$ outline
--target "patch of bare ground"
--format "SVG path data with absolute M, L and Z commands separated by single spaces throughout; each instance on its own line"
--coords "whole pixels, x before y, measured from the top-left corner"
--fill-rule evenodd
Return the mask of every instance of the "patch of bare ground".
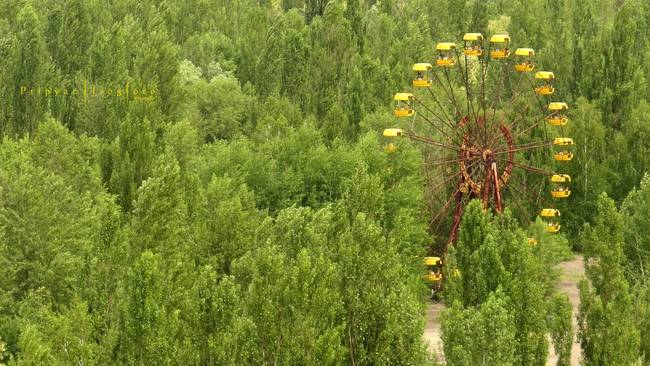
M 577 330 L 577 316 L 579 304 L 579 298 L 578 283 L 584 275 L 583 257 L 578 255 L 569 261 L 563 262 L 558 265 L 561 270 L 560 280 L 558 284 L 558 290 L 567 294 L 572 305 L 573 309 L 573 319 L 574 333 Z M 430 303 L 427 308 L 427 321 L 423 336 L 429 351 L 438 362 L 443 362 L 444 358 L 442 348 L 441 329 L 439 316 L 445 305 L 441 303 Z M 577 338 L 574 334 L 574 343 L 572 349 L 571 365 L 580 366 L 581 350 Z M 546 365 L 556 365 L 557 361 L 557 357 L 549 339 L 549 357 Z

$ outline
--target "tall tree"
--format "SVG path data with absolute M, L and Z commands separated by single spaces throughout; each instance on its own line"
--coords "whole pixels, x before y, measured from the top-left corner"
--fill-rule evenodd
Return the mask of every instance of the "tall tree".
M 579 283 L 580 290 L 579 337 L 583 352 L 583 357 L 586 365 L 629 365 L 636 361 L 639 356 L 640 337 L 628 284 L 624 276 L 623 260 L 624 262 L 623 245 L 624 231 L 622 215 L 617 211 L 614 201 L 603 193 L 598 198 L 598 211 L 593 227 L 586 223 L 581 237 L 584 254 L 586 278 Z
M 621 210 L 624 220 L 624 228 L 625 232 L 624 239 L 623 250 L 625 257 L 624 266 L 625 266 L 627 278 L 634 284 L 640 282 L 648 282 L 650 274 L 650 233 L 647 231 L 650 230 L 650 175 L 646 174 L 640 183 L 639 187 L 632 189 L 621 205 Z
M 547 307 L 544 296 L 540 262 L 532 254 L 523 234 L 507 211 L 498 220 L 489 213 L 484 213 L 480 200 L 474 200 L 468 206 L 464 214 L 457 243 L 450 248 L 445 269 L 447 278 L 445 289 L 445 301 L 469 312 L 481 307 L 495 291 L 503 291 L 506 299 L 506 309 L 514 320 L 514 342 L 511 346 L 514 352 L 514 364 L 542 364 L 546 361 L 547 353 L 546 326 L 544 317 Z M 450 350 L 461 345 L 454 343 L 447 346 Z M 472 356 L 474 360 L 480 358 L 480 354 Z M 489 352 L 489 350 L 477 350 L 476 352 Z
M 46 113 L 47 99 L 44 94 L 44 89 L 49 86 L 45 84 L 50 79 L 51 67 L 43 33 L 42 23 L 32 6 L 28 2 L 17 15 L 16 24 L 17 29 L 13 57 L 13 82 L 14 88 L 12 93 L 13 109 L 13 123 L 5 127 L 5 132 L 13 136 L 22 136 L 26 134 L 33 134 L 38 124 Z

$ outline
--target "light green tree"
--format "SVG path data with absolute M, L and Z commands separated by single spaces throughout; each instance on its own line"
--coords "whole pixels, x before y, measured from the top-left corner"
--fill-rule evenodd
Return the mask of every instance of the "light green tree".
M 598 198 L 598 210 L 593 227 L 586 223 L 581 236 L 584 253 L 586 277 L 580 283 L 580 310 L 578 318 L 579 328 L 579 337 L 583 352 L 583 357 L 586 365 L 629 365 L 636 361 L 639 356 L 639 334 L 628 284 L 624 276 L 623 262 L 625 258 L 623 252 L 624 229 L 622 215 L 617 211 L 614 201 L 603 193 Z
M 514 320 L 514 342 L 510 345 L 514 352 L 514 364 L 544 364 L 547 356 L 546 323 L 544 318 L 547 306 L 544 296 L 543 268 L 527 243 L 524 235 L 508 211 L 496 218 L 490 213 L 484 213 L 480 200 L 474 200 L 466 208 L 461 225 L 457 243 L 450 248 L 445 269 L 446 277 L 444 297 L 447 304 L 465 309 L 481 307 L 494 292 L 500 289 L 505 294 L 507 311 Z M 464 341 L 455 337 L 455 343 L 444 346 L 450 349 L 461 345 Z M 487 349 L 476 349 L 472 352 L 491 352 Z M 473 355 L 471 359 L 481 359 L 481 355 Z
M 516 363 L 514 343 L 515 343 L 515 320 L 508 308 L 508 300 L 506 295 L 500 290 L 489 295 L 485 302 L 476 307 L 464 308 L 458 301 L 442 313 L 442 337 L 444 348 L 445 360 L 448 365 L 461 365 L 465 366 L 476 365 L 515 365 Z
M 21 136 L 33 133 L 47 111 L 46 104 L 47 98 L 43 95 L 46 82 L 50 79 L 51 71 L 51 65 L 46 47 L 42 24 L 31 4 L 26 4 L 19 12 L 16 21 L 16 35 L 13 58 L 13 89 L 12 93 L 13 111 L 13 123 L 4 132 L 11 136 Z M 40 87 L 41 95 L 36 94 Z M 36 95 L 31 95 L 32 89 Z
M 557 366 L 567 366 L 571 365 L 571 354 L 573 342 L 573 316 L 571 303 L 566 295 L 562 294 L 557 294 L 550 300 L 548 325 L 555 352 L 558 357 Z

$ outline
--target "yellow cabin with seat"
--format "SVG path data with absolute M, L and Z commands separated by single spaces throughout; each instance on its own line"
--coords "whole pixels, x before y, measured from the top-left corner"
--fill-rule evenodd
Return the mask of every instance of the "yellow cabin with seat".
M 399 137 L 403 135 L 403 133 L 402 129 L 396 128 L 388 128 L 390 129 L 385 129 L 383 132 L 383 136 L 388 138 Z M 384 146 L 384 151 L 387 153 L 393 153 L 397 151 L 397 147 L 391 142 Z
M 482 56 L 483 52 L 483 35 L 480 33 L 467 33 L 463 36 L 464 48 L 463 53 L 467 56 L 478 57 Z
M 383 132 L 383 136 L 386 137 L 398 137 L 402 136 L 403 132 L 403 130 L 398 128 L 388 128 L 390 129 L 385 129 Z
M 515 66 L 515 70 L 518 72 L 529 72 L 534 71 L 535 65 L 532 61 L 532 57 L 535 56 L 535 51 L 531 48 L 519 48 L 515 50 L 516 61 Z
M 555 218 L 560 216 L 560 211 L 556 209 L 552 208 L 545 208 L 541 210 L 540 215 L 541 217 L 546 218 Z
M 438 52 L 438 56 L 436 60 L 436 63 L 438 66 L 446 68 L 454 66 L 456 62 L 455 56 L 455 52 L 456 44 L 449 42 L 441 42 L 436 45 L 436 49 Z
M 551 113 L 548 118 L 549 124 L 555 126 L 565 126 L 568 122 L 568 118 L 565 113 L 568 109 L 568 105 L 563 102 L 551 102 L 548 108 Z
M 441 269 L 442 263 L 442 259 L 439 257 L 424 257 L 424 263 L 427 268 L 427 272 L 424 276 L 425 281 L 431 283 L 436 283 L 442 281 L 442 273 Z
M 554 159 L 557 161 L 571 161 L 574 155 L 571 150 L 574 144 L 573 140 L 570 138 L 555 138 L 553 143 L 555 147 L 556 151 L 554 153 Z
M 569 183 L 570 185 L 571 180 L 570 176 L 565 174 L 554 174 L 551 178 L 551 182 L 553 186 L 551 193 L 554 198 L 568 198 L 571 192 L 569 188 Z
M 510 39 L 509 35 L 503 34 L 493 35 L 490 39 L 490 56 L 494 59 L 498 59 L 496 60 L 503 59 L 509 57 L 510 53 L 509 47 Z
M 415 79 L 413 79 L 412 84 L 415 87 L 428 87 L 432 86 L 433 82 L 432 77 L 432 65 L 429 63 L 417 63 L 413 65 L 412 69 L 416 74 Z
M 553 72 L 544 71 L 540 71 L 535 74 L 535 78 L 541 84 L 535 88 L 535 92 L 539 95 L 549 95 L 553 94 L 555 90 L 553 86 L 553 82 L 555 78 L 555 76 Z
M 555 222 L 550 222 L 548 223 L 547 224 L 547 231 L 551 233 L 556 233 L 560 231 L 561 226 L 559 223 Z
M 397 117 L 407 117 L 415 115 L 415 110 L 411 107 L 411 103 L 416 99 L 411 93 L 398 93 L 394 95 L 394 99 L 397 103 L 393 114 Z
M 555 233 L 559 232 L 561 226 L 557 220 L 560 215 L 560 211 L 556 209 L 552 208 L 546 208 L 541 210 L 540 215 L 544 220 L 546 224 L 546 229 L 548 232 Z

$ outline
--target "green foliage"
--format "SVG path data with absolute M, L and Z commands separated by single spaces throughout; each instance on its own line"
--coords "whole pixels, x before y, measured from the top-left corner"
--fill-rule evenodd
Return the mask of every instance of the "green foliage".
M 650 355 L 650 325 L 648 321 L 650 314 L 650 281 L 647 273 L 650 257 L 650 249 L 647 231 L 649 226 L 648 221 L 649 215 L 648 210 L 650 199 L 648 192 L 650 192 L 650 179 L 647 174 L 642 179 L 639 187 L 632 190 L 624 200 L 621 209 L 624 225 L 624 242 L 623 251 L 625 258 L 623 262 L 626 278 L 631 286 L 631 293 L 635 306 L 634 312 L 639 320 L 637 324 L 640 332 L 640 345 L 641 353 L 647 360 Z
M 544 363 L 547 356 L 546 325 L 544 318 L 547 306 L 544 296 L 544 287 L 541 263 L 534 255 L 523 234 L 514 223 L 507 211 L 498 221 L 489 213 L 484 213 L 480 201 L 474 200 L 468 205 L 463 218 L 457 243 L 450 248 L 446 267 L 445 302 L 461 312 L 468 311 L 470 320 L 472 309 L 479 309 L 487 304 L 491 296 L 499 291 L 504 302 L 503 309 L 513 320 L 511 324 L 502 324 L 504 335 L 509 332 L 508 327 L 513 328 L 514 340 L 508 344 L 513 356 L 500 355 L 506 364 L 537 364 Z M 459 364 L 471 364 L 487 356 L 491 350 L 478 347 L 458 359 Z M 451 352 L 473 337 L 471 333 L 464 338 L 450 337 L 451 343 L 444 345 Z M 447 329 L 454 329 L 451 324 L 446 324 Z
M 650 354 L 648 321 L 648 185 L 649 107 L 647 26 L 650 22 L 650 6 L 641 0 L 542 1 L 388 0 L 214 0 L 0 1 L 0 251 L 0 364 L 190 364 L 223 365 L 258 364 L 425 364 L 427 355 L 422 342 L 424 285 L 421 280 L 421 258 L 432 241 L 427 225 L 421 150 L 401 140 L 396 154 L 384 154 L 381 130 L 396 124 L 389 110 L 392 94 L 410 85 L 412 63 L 431 60 L 436 41 L 457 41 L 464 32 L 509 31 L 514 45 L 536 48 L 539 66 L 551 67 L 558 77 L 556 99 L 569 102 L 571 122 L 564 130 L 576 143 L 575 158 L 561 169 L 572 176 L 572 199 L 558 203 L 565 237 L 548 235 L 539 221 L 524 235 L 507 212 L 499 221 L 470 204 L 457 246 L 451 249 L 446 283 L 445 348 L 449 364 L 543 364 L 548 331 L 564 363 L 568 337 L 566 301 L 554 296 L 557 262 L 570 256 L 567 243 L 586 251 L 590 284 L 583 284 L 583 339 L 591 363 L 622 364 L 634 359 L 636 330 L 629 323 L 630 308 L 639 312 L 640 351 Z M 84 87 L 143 88 L 156 92 L 153 98 L 32 95 L 20 88 Z M 605 190 L 621 204 L 624 224 L 598 216 L 597 195 Z M 619 348 L 630 352 L 615 359 L 604 358 Z M 536 237 L 538 246 L 528 247 L 526 236 Z
M 648 278 L 648 271 L 650 264 L 650 233 L 647 232 L 650 228 L 650 176 L 645 175 L 640 184 L 638 189 L 633 189 L 624 200 L 620 210 L 623 216 L 625 234 L 624 239 L 623 250 L 625 257 L 624 265 L 626 270 L 626 274 L 631 283 L 646 282 Z
M 551 300 L 549 306 L 548 325 L 555 352 L 558 357 L 557 366 L 569 366 L 571 363 L 571 353 L 573 342 L 573 316 L 571 303 L 566 295 L 556 294 Z
M 587 365 L 608 365 L 612 364 L 629 365 L 638 359 L 640 339 L 632 300 L 627 282 L 624 276 L 623 261 L 623 217 L 617 210 L 613 201 L 603 193 L 598 197 L 598 213 L 593 227 L 586 224 L 581 238 L 584 251 L 585 267 L 587 279 L 583 279 L 580 284 L 579 338 L 582 346 L 584 360 Z
M 460 303 L 456 302 L 442 314 L 442 328 L 445 359 L 448 365 L 516 365 L 515 350 L 512 346 L 515 342 L 515 321 L 512 315 L 508 310 L 508 298 L 499 290 L 489 295 L 485 302 L 476 308 L 472 307 L 464 309 Z
M 638 320 L 636 324 L 639 330 L 640 336 L 640 353 L 645 361 L 650 357 L 650 286 L 647 281 L 633 289 L 632 296 L 635 302 L 635 307 L 634 311 Z
M 49 56 L 46 47 L 41 22 L 31 5 L 27 4 L 18 13 L 16 21 L 16 37 L 14 41 L 13 68 L 13 88 L 11 96 L 13 103 L 13 122 L 5 128 L 4 133 L 10 136 L 22 136 L 33 133 L 37 125 L 45 114 L 46 109 L 45 100 L 39 97 L 31 98 L 27 90 L 44 86 L 45 82 L 49 81 L 51 69 L 48 60 Z

